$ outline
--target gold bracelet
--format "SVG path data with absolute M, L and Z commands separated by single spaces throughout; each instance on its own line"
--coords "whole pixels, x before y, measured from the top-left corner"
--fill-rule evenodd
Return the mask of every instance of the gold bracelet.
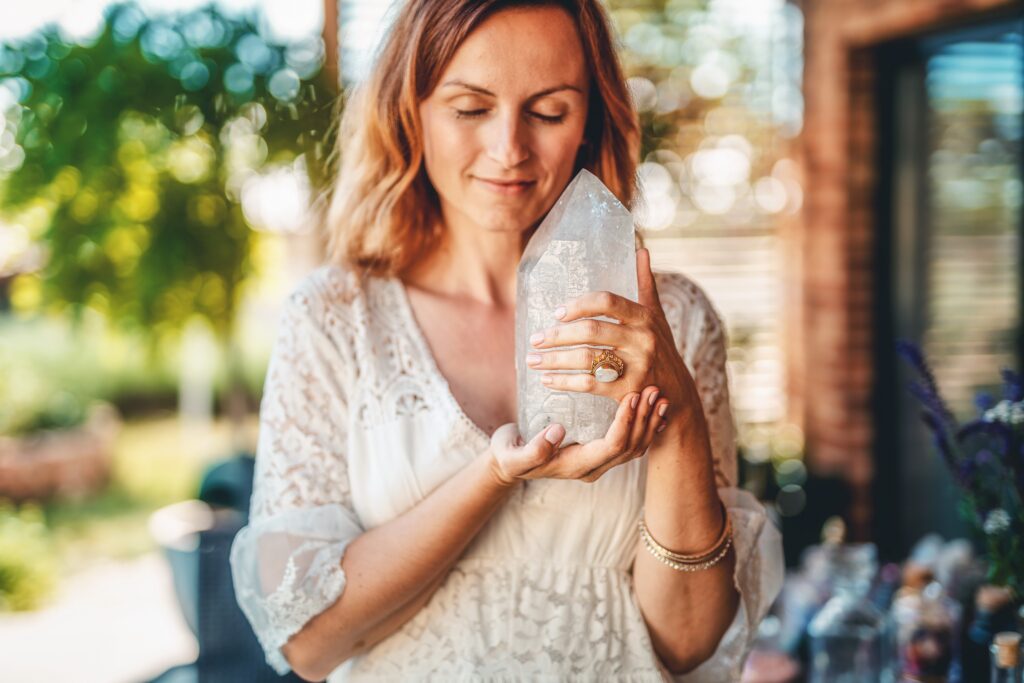
M 683 554 L 674 552 L 662 546 L 654 540 L 646 526 L 642 514 L 639 523 L 641 534 L 649 540 L 656 549 L 658 554 L 663 555 L 669 559 L 683 563 L 698 563 L 706 560 L 718 554 L 722 546 L 732 534 L 731 519 L 724 505 L 719 500 L 723 522 L 722 528 L 717 538 L 707 552 L 693 554 Z
M 668 566 L 681 571 L 697 571 L 712 567 L 723 559 L 732 545 L 732 530 L 731 519 L 724 505 L 722 505 L 723 527 L 719 537 L 708 551 L 696 554 L 684 554 L 676 553 L 661 545 L 654 540 L 646 526 L 642 514 L 638 524 L 641 537 L 648 551 L 658 559 Z

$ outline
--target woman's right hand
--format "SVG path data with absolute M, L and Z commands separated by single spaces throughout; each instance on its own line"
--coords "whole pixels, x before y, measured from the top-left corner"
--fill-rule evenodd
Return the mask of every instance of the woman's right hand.
M 555 423 L 540 432 L 528 443 L 524 443 L 516 423 L 508 423 L 498 428 L 491 437 L 490 448 L 492 473 L 499 482 L 510 487 L 520 480 L 547 478 L 578 479 L 589 482 L 595 481 L 607 470 L 643 455 L 663 426 L 668 403 L 657 399 L 658 387 L 648 386 L 640 393 L 632 392 L 621 398 L 615 416 L 604 437 L 584 444 L 574 444 L 563 450 L 559 447 L 565 435 L 564 426 Z

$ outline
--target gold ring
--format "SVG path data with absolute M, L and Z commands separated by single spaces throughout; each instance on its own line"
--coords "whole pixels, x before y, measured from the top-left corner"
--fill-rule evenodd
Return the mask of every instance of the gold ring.
M 621 377 L 624 372 L 624 364 L 623 360 L 611 351 L 604 349 L 594 356 L 590 372 L 598 382 L 612 382 Z

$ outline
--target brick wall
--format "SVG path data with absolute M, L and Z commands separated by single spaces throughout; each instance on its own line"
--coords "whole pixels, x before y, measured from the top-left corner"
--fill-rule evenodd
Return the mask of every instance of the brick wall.
M 819 473 L 840 473 L 852 484 L 854 502 L 850 515 L 852 537 L 866 540 L 871 524 L 870 486 L 872 478 L 872 352 L 873 242 L 876 237 L 875 195 L 877 174 L 875 96 L 876 74 L 887 65 L 877 62 L 875 48 L 886 41 L 968 21 L 1014 4 L 1006 0 L 806 0 L 800 4 L 805 15 L 804 127 L 802 157 L 805 194 L 804 208 L 798 224 L 789 228 L 796 249 L 789 252 L 794 271 L 799 273 L 803 285 L 788 298 L 787 320 L 800 326 L 801 340 L 787 345 L 788 387 L 798 414 L 792 416 L 804 427 L 811 469 Z

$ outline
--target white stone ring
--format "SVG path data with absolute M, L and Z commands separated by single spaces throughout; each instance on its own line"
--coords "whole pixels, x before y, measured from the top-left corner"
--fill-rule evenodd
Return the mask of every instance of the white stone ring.
M 597 381 L 606 383 L 616 381 L 624 372 L 624 361 L 612 352 L 605 349 L 596 354 L 592 362 L 590 373 L 594 376 Z

